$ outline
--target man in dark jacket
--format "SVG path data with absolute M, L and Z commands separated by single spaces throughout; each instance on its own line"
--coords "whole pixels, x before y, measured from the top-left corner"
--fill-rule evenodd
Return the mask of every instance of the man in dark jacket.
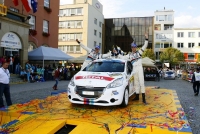
M 194 94 L 194 96 L 198 96 L 199 92 L 200 80 L 200 71 L 199 73 L 200 69 L 198 67 L 194 73 L 193 74 L 192 79 Z

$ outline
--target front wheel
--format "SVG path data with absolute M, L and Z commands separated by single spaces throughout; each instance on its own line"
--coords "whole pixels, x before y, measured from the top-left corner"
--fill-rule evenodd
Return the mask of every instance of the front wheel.
M 129 95 L 127 87 L 124 92 L 123 100 L 121 105 L 124 107 L 126 107 L 128 105 L 129 99 Z

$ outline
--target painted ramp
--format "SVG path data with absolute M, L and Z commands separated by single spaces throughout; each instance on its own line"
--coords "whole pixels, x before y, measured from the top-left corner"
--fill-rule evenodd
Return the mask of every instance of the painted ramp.
M 75 125 L 77 126 L 69 133 L 72 134 L 153 134 L 193 134 L 187 120 L 184 112 L 181 107 L 175 91 L 164 89 L 153 89 L 149 86 L 146 90 L 146 99 L 148 103 L 147 105 L 144 105 L 141 100 L 137 102 L 129 101 L 129 106 L 125 108 L 119 107 L 121 106 L 106 107 L 83 105 L 76 105 L 72 104 L 68 101 L 66 93 L 60 93 L 54 96 L 50 96 L 43 100 L 33 100 L 29 102 L 22 104 L 17 104 L 9 107 L 9 108 L 0 110 L 0 133 L 27 134 L 54 134 L 66 124 Z

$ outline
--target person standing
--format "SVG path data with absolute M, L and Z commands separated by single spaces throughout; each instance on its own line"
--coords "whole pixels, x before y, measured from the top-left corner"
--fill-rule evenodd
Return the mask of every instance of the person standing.
M 148 36 L 149 35 L 145 34 L 145 42 L 141 49 L 137 50 L 137 46 L 134 42 L 133 40 L 133 43 L 131 45 L 132 52 L 124 57 L 127 59 L 132 61 L 131 62 L 133 66 L 133 70 L 131 74 L 131 76 L 134 76 L 134 84 L 136 92 L 136 97 L 132 100 L 135 101 L 139 100 L 139 94 L 141 89 L 142 95 L 142 100 L 145 105 L 146 103 L 145 94 L 144 77 L 143 69 L 142 64 L 142 55 L 146 48 L 147 48 L 148 44 Z
M 55 70 L 55 72 L 54 77 L 56 82 L 53 87 L 54 90 L 57 90 L 58 83 L 61 70 L 61 67 L 59 65 L 58 69 Z
M 30 64 L 29 65 L 29 61 L 27 61 L 25 65 L 25 69 L 27 74 L 27 81 L 30 82 L 30 74 L 32 70 L 32 68 Z
M 100 51 L 100 46 L 96 45 L 98 46 L 94 46 L 96 47 L 93 49 L 87 47 L 81 43 L 80 42 L 78 39 L 76 39 L 77 43 L 84 49 L 89 53 L 81 68 L 82 71 L 91 61 L 98 59 L 106 58 L 111 56 L 111 55 L 110 51 L 108 54 L 101 54 Z
M 17 54 L 14 59 L 13 66 L 13 74 L 19 74 L 20 72 L 20 62 L 19 55 Z
M 10 74 L 8 69 L 9 65 L 9 62 L 4 62 L 3 61 L 2 66 L 0 69 L 0 108 L 4 107 L 3 97 L 3 93 L 4 95 L 6 100 L 7 106 L 13 105 L 12 104 L 10 92 L 10 88 L 9 84 Z
M 193 74 L 192 79 L 194 94 L 194 96 L 198 96 L 199 92 L 200 82 L 200 70 L 198 67 L 194 73 Z

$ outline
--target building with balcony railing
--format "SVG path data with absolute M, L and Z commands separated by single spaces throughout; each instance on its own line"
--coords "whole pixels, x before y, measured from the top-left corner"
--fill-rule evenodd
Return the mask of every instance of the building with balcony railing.
M 156 61 L 160 62 L 159 61 L 160 56 L 159 58 L 160 53 L 166 49 L 166 48 L 170 47 L 174 47 L 173 41 L 174 35 L 173 37 L 174 21 L 174 11 L 172 10 L 167 10 L 163 9 L 165 10 L 156 10 L 154 13 L 154 44 L 153 46 L 156 57 Z
M 87 54 L 86 51 L 81 48 L 80 47 L 75 40 L 78 39 L 85 45 L 90 48 L 94 48 L 94 46 L 99 45 L 101 46 L 101 51 L 102 49 L 102 30 L 104 21 L 104 17 L 102 13 L 103 11 L 103 7 L 101 3 L 97 0 L 74 0 L 72 4 L 62 5 L 60 6 L 59 19 L 59 27 L 58 44 L 58 48 L 62 50 L 64 52 L 74 57 L 77 57 L 82 56 Z

